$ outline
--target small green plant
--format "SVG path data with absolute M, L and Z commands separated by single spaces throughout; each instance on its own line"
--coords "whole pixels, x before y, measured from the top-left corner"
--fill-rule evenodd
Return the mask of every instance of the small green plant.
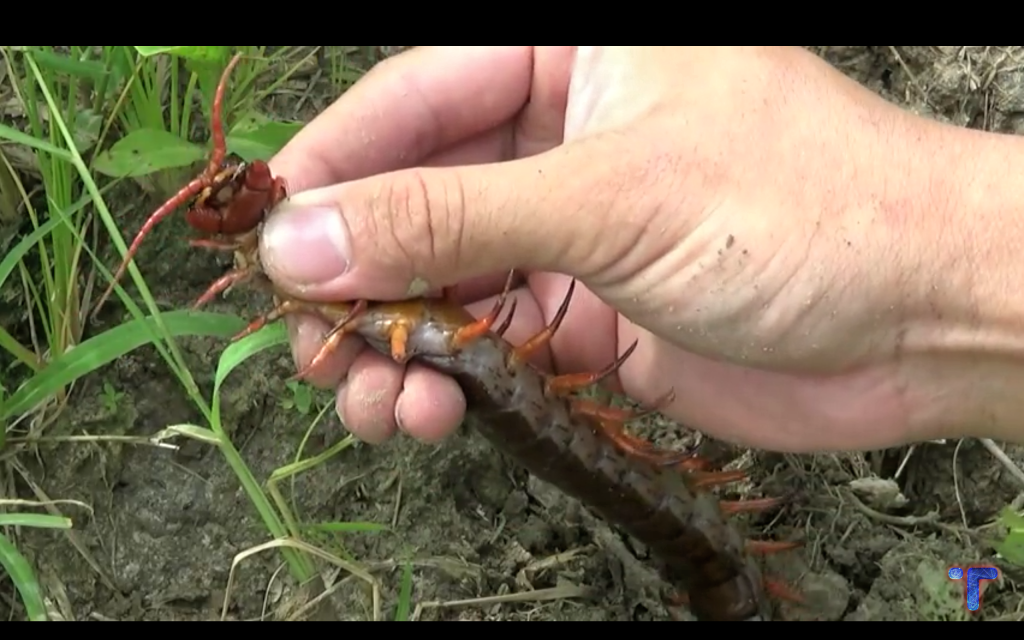
M 303 415 L 309 415 L 312 409 L 314 400 L 313 389 L 307 384 L 297 381 L 287 381 L 285 384 L 288 394 L 280 399 L 279 405 L 286 410 L 294 410 Z
M 1002 512 L 999 519 L 999 524 L 1007 531 L 1002 540 L 996 541 L 993 545 L 996 550 L 1006 561 L 1018 566 L 1024 567 L 1024 517 L 1008 506 Z
M 121 125 L 127 133 L 108 149 L 96 157 L 93 169 L 104 175 L 123 178 L 144 178 L 156 175 L 157 191 L 163 197 L 175 191 L 192 176 L 184 173 L 209 156 L 208 142 L 196 143 L 189 140 L 193 122 L 210 122 L 213 97 L 221 70 L 230 53 L 230 47 L 137 47 L 117 47 L 121 64 L 136 69 L 136 74 L 124 89 L 123 106 L 118 112 Z M 262 97 L 252 90 L 252 83 L 273 63 L 262 54 L 263 47 L 239 47 L 245 56 L 233 75 L 233 88 L 225 110 L 228 150 L 246 160 L 270 158 L 300 127 L 300 123 L 272 121 L 256 112 L 252 105 Z M 201 106 L 198 112 L 193 107 L 197 98 Z M 275 84 L 285 81 L 288 74 L 283 74 Z
M 101 395 L 101 401 L 105 409 L 110 413 L 115 413 L 120 402 L 124 396 L 124 393 L 116 390 L 110 382 L 105 381 L 103 384 L 103 389 Z
M 946 574 L 946 568 L 937 566 L 930 560 L 921 560 L 916 569 L 921 588 L 916 596 L 917 604 L 923 619 L 930 621 L 966 621 L 970 618 L 964 607 L 962 585 L 950 581 Z

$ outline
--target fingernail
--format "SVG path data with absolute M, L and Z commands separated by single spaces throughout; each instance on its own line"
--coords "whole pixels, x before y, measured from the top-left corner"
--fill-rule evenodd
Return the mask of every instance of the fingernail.
M 404 425 L 401 417 L 402 413 L 402 409 L 401 408 L 403 399 L 403 395 L 400 393 L 396 400 L 394 411 L 394 419 L 398 430 L 403 434 L 407 434 L 407 431 Z
M 287 282 L 295 286 L 307 286 L 327 283 L 342 275 L 348 270 L 351 257 L 350 235 L 342 214 L 336 208 L 301 206 L 286 203 L 269 217 L 261 235 L 260 253 L 264 268 L 275 280 Z
M 336 390 L 336 400 L 335 404 L 336 414 L 342 426 L 348 431 L 348 425 L 344 409 L 347 397 L 347 380 L 343 380 L 338 386 Z

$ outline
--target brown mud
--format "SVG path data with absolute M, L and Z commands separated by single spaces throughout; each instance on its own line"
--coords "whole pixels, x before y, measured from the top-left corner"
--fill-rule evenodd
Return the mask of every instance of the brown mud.
M 375 522 L 394 527 L 392 532 L 334 534 L 316 544 L 340 545 L 380 580 L 384 618 L 394 617 L 404 566 L 412 566 L 412 605 L 423 605 L 420 619 L 499 620 L 659 620 L 669 618 L 644 549 L 588 514 L 580 505 L 514 467 L 474 435 L 467 432 L 434 447 L 401 438 L 381 447 L 354 446 L 281 487 L 303 522 Z M 966 619 L 961 589 L 944 577 L 949 564 L 991 560 L 984 528 L 1023 488 L 978 441 L 952 442 L 860 455 L 783 456 L 703 443 L 721 458 L 750 469 L 752 481 L 728 488 L 730 495 L 791 495 L 791 503 L 774 514 L 736 519 L 752 536 L 804 540 L 806 548 L 767 559 L 768 572 L 794 585 L 808 600 L 806 607 L 781 606 L 787 619 L 870 620 Z M 209 446 L 185 441 L 180 451 L 105 443 L 45 445 L 19 459 L 34 484 L 54 499 L 83 501 L 93 512 L 67 508 L 75 523 L 75 539 L 56 531 L 20 530 L 16 543 L 38 569 L 53 610 L 68 619 L 218 619 L 235 555 L 271 539 L 220 452 Z M 887 98 L 923 114 L 965 126 L 1017 132 L 1024 112 L 1023 52 L 1017 47 L 881 47 L 812 47 L 837 67 Z M 171 425 L 203 421 L 156 351 L 147 346 L 80 382 L 62 419 L 47 433 L 150 436 Z M 288 352 L 281 348 L 250 360 L 233 373 L 224 387 L 224 423 L 258 481 L 294 460 L 316 412 L 299 412 L 283 382 L 293 372 Z M 183 308 L 225 270 L 227 259 L 187 247 L 189 231 L 180 215 L 158 227 L 136 262 L 166 308 Z M 294 585 L 277 552 L 267 551 L 242 560 L 230 593 L 229 620 L 292 616 L 312 595 Z M 324 565 L 321 577 L 332 588 L 318 615 L 347 621 L 371 617 L 366 585 Z M 1020 619 L 1024 600 L 1015 587 L 1024 570 L 1010 571 L 986 592 L 981 619 Z M 208 396 L 224 341 L 185 338 L 179 342 L 197 380 Z M 635 431 L 669 447 L 692 442 L 693 434 L 682 426 L 653 419 Z M 303 455 L 317 454 L 346 436 L 332 411 L 327 411 Z M 268 304 L 263 295 L 235 293 L 210 308 L 248 316 Z M 494 597 L 552 588 L 587 593 L 585 597 L 509 602 Z M 0 611 L 7 620 L 21 617 L 11 583 L 0 575 Z M 125 225 L 133 233 L 154 203 L 147 200 Z M 326 106 L 333 97 L 329 88 L 314 95 L 313 107 Z M 906 505 L 895 509 L 884 504 L 886 496 L 903 495 Z M 1011 459 L 1024 464 L 1024 450 L 1004 447 Z M 105 400 L 104 386 L 123 394 L 113 403 Z M 19 497 L 34 498 L 30 487 L 18 480 Z

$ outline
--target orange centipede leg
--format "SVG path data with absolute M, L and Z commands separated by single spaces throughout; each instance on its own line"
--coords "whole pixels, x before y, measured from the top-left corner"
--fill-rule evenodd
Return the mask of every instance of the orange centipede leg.
M 762 499 L 736 501 L 721 501 L 720 505 L 722 512 L 728 514 L 745 513 L 766 511 L 774 508 L 782 504 L 785 500 L 781 498 L 764 498 Z
M 234 336 L 231 340 L 232 342 L 237 341 L 253 333 L 267 325 L 287 315 L 303 311 L 307 305 L 297 301 L 288 300 L 279 304 L 271 310 L 259 316 L 251 321 L 246 328 Z M 201 303 L 197 302 L 197 306 Z
M 199 238 L 189 240 L 190 247 L 222 251 L 233 251 L 242 248 L 246 242 L 235 240 L 226 240 L 218 238 Z
M 457 304 L 461 303 L 459 293 L 459 284 L 441 288 L 440 297 L 447 302 Z M 507 278 L 506 287 L 508 291 L 511 291 L 519 280 L 517 277 L 518 275 L 515 270 L 511 270 Z
M 589 416 L 597 421 L 604 436 L 624 452 L 660 466 L 675 466 L 682 470 L 697 470 L 707 468 L 707 463 L 688 452 L 669 451 L 656 447 L 647 441 L 626 432 L 625 423 L 640 419 L 660 410 L 669 404 L 674 397 L 674 392 L 670 390 L 645 410 L 638 412 L 607 406 L 589 400 L 575 399 L 570 403 L 574 414 Z M 549 378 L 546 383 L 546 392 L 553 395 L 565 395 L 597 383 L 615 372 L 636 349 L 638 342 L 634 342 L 625 353 L 604 369 L 595 373 L 570 374 Z
M 402 365 L 408 359 L 407 348 L 407 344 L 409 336 L 409 325 L 406 323 L 396 323 L 391 330 L 389 338 L 390 339 L 391 355 L 393 360 Z
M 706 472 L 700 471 L 687 475 L 687 481 L 690 487 L 695 490 L 707 489 L 741 481 L 747 478 L 747 472 L 740 470 L 731 470 L 725 471 Z
M 325 336 L 321 347 L 308 364 L 287 380 L 290 382 L 300 380 L 304 378 L 321 365 L 339 346 L 354 322 L 367 308 L 367 302 L 363 300 L 354 303 L 347 313 L 332 328 Z M 317 305 L 310 303 L 304 303 L 300 301 L 292 301 L 293 303 L 290 308 L 283 310 L 283 314 L 292 313 L 303 310 L 314 310 Z M 273 313 L 288 303 L 282 303 Z
M 698 458 L 691 451 L 676 451 L 659 448 L 647 441 L 626 432 L 623 424 L 619 422 L 597 419 L 598 428 L 602 436 L 606 438 L 617 448 L 628 455 L 644 460 L 656 466 L 675 467 L 682 471 L 694 471 L 705 468 L 707 463 L 703 460 Z M 577 414 L 579 406 L 594 406 L 597 411 L 609 408 L 594 404 L 579 402 L 573 402 L 573 411 Z M 581 413 L 586 414 L 586 409 Z
M 208 289 L 192 304 L 192 309 L 196 310 L 213 300 L 216 296 L 250 280 L 255 274 L 254 270 L 246 269 L 234 269 L 221 277 L 207 288 Z
M 661 450 L 641 439 L 626 433 L 621 423 L 639 418 L 658 410 L 675 396 L 670 392 L 656 402 L 656 407 L 639 414 L 581 400 L 572 401 L 572 410 L 578 415 L 587 415 L 596 421 L 602 433 L 616 446 L 626 453 L 646 460 L 652 464 L 670 466 L 689 464 L 693 466 L 704 466 L 689 452 L 673 452 Z M 545 384 L 545 392 L 551 396 L 567 395 L 580 389 L 593 385 L 617 371 L 638 346 L 638 342 L 634 342 L 626 351 L 612 363 L 597 373 L 571 374 L 548 378 Z M 566 316 L 575 289 L 575 280 L 573 280 L 557 312 L 546 328 L 513 350 L 509 358 L 508 366 L 513 367 L 527 360 L 552 339 Z M 497 317 L 497 308 L 489 317 Z
M 796 549 L 803 546 L 802 542 L 788 541 L 754 540 L 749 540 L 744 544 L 747 554 L 765 556 Z
M 795 604 L 802 605 L 806 604 L 806 600 L 801 595 L 788 585 L 781 581 L 765 579 L 764 586 L 769 595 L 779 600 L 784 600 Z
M 514 271 L 510 271 L 504 288 L 491 311 L 488 315 L 474 322 L 459 329 L 453 339 L 453 347 L 461 349 L 478 339 L 492 329 L 498 318 L 510 292 L 515 273 Z
M 594 419 L 598 424 L 601 434 L 608 439 L 618 448 L 625 453 L 645 460 L 654 465 L 678 467 L 680 470 L 695 471 L 707 468 L 707 463 L 688 451 L 673 451 L 662 449 L 643 439 L 626 432 L 624 423 L 643 417 L 652 411 L 637 412 L 606 406 L 590 400 L 574 399 L 571 403 L 572 412 L 577 415 L 584 415 Z
M 566 374 L 551 378 L 546 381 L 546 390 L 548 394 L 557 395 L 565 395 L 597 384 L 616 372 L 634 352 L 638 345 L 638 341 L 634 341 L 626 351 L 614 361 L 603 369 L 594 373 L 588 373 Z M 671 391 L 655 403 L 660 408 L 666 406 L 675 396 Z M 659 409 L 652 409 L 646 413 L 650 413 Z
M 536 352 L 550 341 L 560 326 L 567 313 L 575 287 L 575 279 L 570 284 L 565 297 L 554 317 L 547 327 L 521 345 L 514 348 L 507 364 L 511 369 L 518 364 L 526 361 Z M 512 274 L 510 274 L 509 284 L 511 284 Z
M 513 297 L 506 319 L 493 331 L 499 336 L 503 336 L 510 326 L 516 310 L 517 304 L 517 300 Z

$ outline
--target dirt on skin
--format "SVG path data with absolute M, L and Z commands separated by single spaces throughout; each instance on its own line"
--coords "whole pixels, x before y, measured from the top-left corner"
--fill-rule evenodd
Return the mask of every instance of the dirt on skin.
M 381 447 L 355 446 L 280 487 L 302 522 L 375 522 L 393 527 L 390 533 L 333 533 L 310 541 L 334 553 L 340 545 L 380 580 L 383 618 L 394 617 L 405 565 L 412 566 L 412 603 L 421 619 L 496 620 L 661 620 L 688 613 L 667 611 L 659 596 L 662 587 L 642 547 L 594 518 L 579 504 L 513 466 L 472 433 L 464 433 L 434 447 L 401 438 Z M 729 497 L 785 495 L 792 499 L 777 513 L 735 519 L 752 537 L 804 540 L 806 547 L 766 559 L 766 572 L 791 584 L 806 600 L 805 606 L 780 605 L 783 619 L 868 620 L 966 619 L 961 588 L 945 577 L 949 564 L 993 562 L 986 525 L 1021 492 L 1022 486 L 979 442 L 965 441 L 847 456 L 787 456 L 739 450 L 705 439 L 702 448 L 717 459 L 750 469 L 751 481 L 727 488 Z M 17 544 L 38 570 L 53 613 L 78 620 L 219 619 L 234 556 L 271 538 L 218 450 L 185 440 L 180 451 L 101 443 L 44 445 L 18 459 L 33 484 L 52 499 L 83 501 L 93 512 L 61 507 L 75 522 L 74 535 L 29 529 L 18 531 Z M 1022 49 L 1014 47 L 879 47 L 810 47 L 846 73 L 887 98 L 922 114 L 961 125 L 1017 133 L 1023 112 Z M 152 435 L 171 425 L 203 421 L 156 351 L 147 346 L 80 382 L 66 411 L 48 435 Z M 259 482 L 296 457 L 314 417 L 287 406 L 290 395 L 283 382 L 293 371 L 289 353 L 279 349 L 250 360 L 232 374 L 224 388 L 224 419 L 239 450 Z M 319 605 L 301 610 L 323 587 L 296 587 L 273 549 L 242 559 L 229 591 L 228 619 L 309 617 L 360 621 L 373 616 L 368 586 L 325 563 L 320 572 L 329 594 Z M 166 308 L 183 308 L 228 266 L 226 258 L 187 248 L 188 229 L 180 215 L 158 227 L 137 262 Z M 1020 619 L 1024 598 L 1015 589 L 1023 571 L 1004 566 L 1003 579 L 986 590 L 980 620 Z M 181 339 L 186 360 L 208 396 L 223 340 Z M 668 447 L 693 442 L 693 431 L 657 418 L 635 430 Z M 346 436 L 331 410 L 310 436 L 303 456 L 318 454 Z M 236 292 L 210 309 L 250 316 L 268 303 L 263 295 Z M 9 579 L 0 578 L 0 612 L 5 620 L 23 617 Z M 554 587 L 581 597 L 503 601 L 500 597 Z M 132 234 L 154 202 L 142 202 L 125 227 Z M 334 99 L 329 89 L 313 94 L 312 107 L 321 108 Z M 18 479 L 19 498 L 38 499 L 29 484 Z M 1009 458 L 1024 463 L 1024 450 L 1004 447 Z M 111 403 L 104 385 L 124 394 Z

